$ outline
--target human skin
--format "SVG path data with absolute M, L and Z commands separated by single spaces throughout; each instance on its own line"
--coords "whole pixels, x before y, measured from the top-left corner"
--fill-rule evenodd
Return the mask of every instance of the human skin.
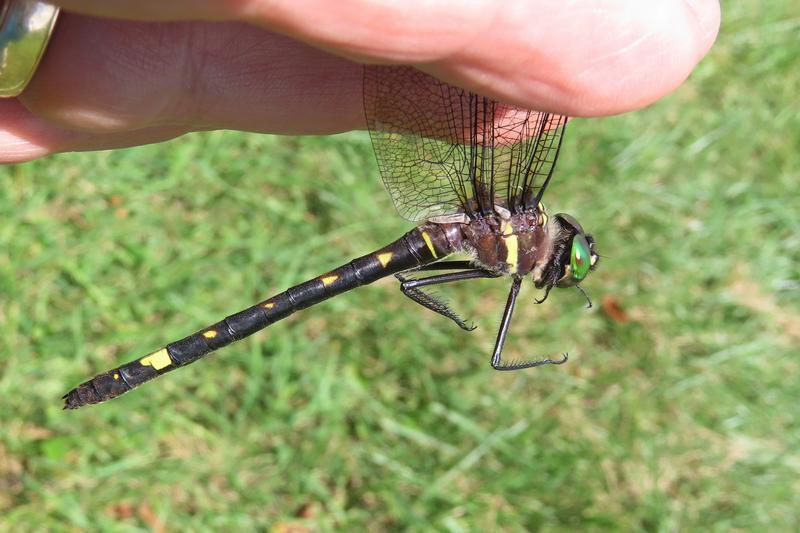
M 56 2 L 65 8 L 46 55 L 30 85 L 18 99 L 0 100 L 0 163 L 17 163 L 64 151 L 105 149 L 157 142 L 196 130 L 229 129 L 285 134 L 325 134 L 364 128 L 361 94 L 361 63 L 408 64 L 446 81 L 522 107 L 578 116 L 603 116 L 644 107 L 678 87 L 713 44 L 720 23 L 718 0 L 548 0 L 403 0 L 133 0 L 64 0 Z

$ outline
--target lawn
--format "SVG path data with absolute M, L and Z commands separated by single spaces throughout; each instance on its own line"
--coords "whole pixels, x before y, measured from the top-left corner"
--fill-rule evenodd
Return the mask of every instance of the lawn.
M 286 288 L 390 242 L 412 226 L 396 215 L 379 179 L 367 134 L 296 138 L 221 132 L 192 135 L 161 145 L 99 153 L 62 155 L 0 171 L 0 530 L 373 530 L 521 531 L 526 530 L 793 530 L 800 521 L 800 375 L 797 358 L 800 341 L 800 29 L 795 0 L 747 1 L 723 5 L 723 30 L 713 51 L 678 91 L 648 109 L 622 116 L 571 122 L 554 182 L 544 200 L 552 212 L 569 211 L 595 236 L 604 259 L 585 285 L 597 305 L 588 312 L 579 291 L 554 291 L 545 305 L 532 305 L 533 289 L 525 283 L 507 348 L 509 357 L 570 351 L 568 364 L 512 373 L 493 372 L 488 363 L 508 285 L 501 279 L 447 286 L 440 291 L 479 328 L 468 334 L 406 299 L 390 279 L 322 303 L 189 367 L 161 378 L 109 404 L 63 412 L 60 395 L 95 373 L 131 360 Z

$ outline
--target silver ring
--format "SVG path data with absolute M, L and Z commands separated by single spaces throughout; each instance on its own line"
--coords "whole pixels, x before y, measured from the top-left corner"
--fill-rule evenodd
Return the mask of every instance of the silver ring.
M 0 0 L 0 97 L 14 97 L 22 92 L 34 74 L 44 52 L 58 16 L 59 8 L 48 3 L 35 0 Z

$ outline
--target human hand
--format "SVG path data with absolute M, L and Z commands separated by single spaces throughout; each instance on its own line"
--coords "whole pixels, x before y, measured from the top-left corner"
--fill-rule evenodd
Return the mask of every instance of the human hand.
M 631 0 L 576 0 L 567 4 L 542 0 L 507 0 L 499 10 L 496 0 L 391 2 L 375 0 L 134 0 L 62 0 L 57 3 L 72 12 L 63 13 L 45 57 L 26 91 L 17 99 L 0 101 L 0 163 L 17 163 L 61 151 L 92 150 L 159 142 L 195 130 L 230 129 L 289 134 L 326 134 L 364 127 L 360 62 L 408 64 L 451 83 L 519 106 L 577 116 L 596 116 L 624 112 L 647 105 L 679 86 L 714 41 L 720 24 L 718 0 L 664 0 L 654 3 Z

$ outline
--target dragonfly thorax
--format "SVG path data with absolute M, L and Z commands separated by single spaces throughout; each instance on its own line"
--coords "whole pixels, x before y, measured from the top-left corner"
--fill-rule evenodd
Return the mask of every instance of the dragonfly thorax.
M 541 271 L 551 253 L 552 245 L 548 230 L 548 219 L 544 211 L 530 210 L 519 214 L 494 213 L 488 216 L 470 219 L 468 223 L 461 225 L 462 242 L 461 249 L 471 255 L 478 264 L 497 273 L 522 277 L 532 272 Z
M 470 255 L 475 263 L 485 269 L 501 275 L 508 275 L 520 278 L 530 274 L 537 288 L 568 287 L 579 283 L 596 265 L 599 258 L 592 236 L 584 232 L 579 223 L 571 216 L 562 213 L 549 217 L 541 204 L 536 208 L 513 214 L 502 208 L 487 216 L 468 217 L 460 213 L 433 218 L 421 228 L 423 236 L 434 235 L 440 250 L 464 252 Z M 439 231 L 424 231 L 436 227 Z

